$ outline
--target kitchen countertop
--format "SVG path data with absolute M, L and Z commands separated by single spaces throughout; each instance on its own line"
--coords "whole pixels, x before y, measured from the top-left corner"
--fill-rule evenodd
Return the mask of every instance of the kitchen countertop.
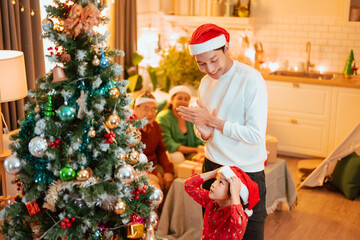
M 297 77 L 291 76 L 286 76 L 272 75 L 268 74 L 271 72 L 261 71 L 262 76 L 265 80 L 278 81 L 285 82 L 313 84 L 322 85 L 332 86 L 343 87 L 356 88 L 360 88 L 360 76 L 358 75 L 357 75 L 355 80 L 352 76 L 350 78 L 346 78 L 342 73 L 334 73 L 334 78 L 330 80 L 324 80 L 312 78 Z

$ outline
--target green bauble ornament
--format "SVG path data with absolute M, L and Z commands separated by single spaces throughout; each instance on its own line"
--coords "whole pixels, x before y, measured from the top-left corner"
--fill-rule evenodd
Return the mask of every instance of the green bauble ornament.
M 65 105 L 64 105 L 59 108 L 58 113 L 59 118 L 63 121 L 69 121 L 74 119 L 75 118 L 75 114 L 76 112 L 75 108 Z
M 74 179 L 76 175 L 76 172 L 70 167 L 69 163 L 66 163 L 65 167 L 60 170 L 60 179 L 63 181 L 69 181 Z
M 55 112 L 53 108 L 52 102 L 52 98 L 50 94 L 48 97 L 48 101 L 47 105 L 45 109 L 45 116 L 55 116 Z

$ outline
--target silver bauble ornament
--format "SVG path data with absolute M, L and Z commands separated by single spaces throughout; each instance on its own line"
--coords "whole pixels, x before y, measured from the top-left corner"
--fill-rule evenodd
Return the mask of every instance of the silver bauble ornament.
M 145 154 L 141 153 L 139 155 L 139 163 L 147 163 L 148 161 L 147 156 Z
M 61 120 L 64 121 L 69 121 L 74 119 L 75 117 L 76 112 L 75 108 L 66 105 L 62 105 L 59 109 L 58 111 L 58 115 Z
M 5 159 L 4 163 L 4 167 L 6 171 L 7 172 L 14 175 L 20 172 L 20 160 L 16 157 L 13 155 L 11 155 Z
M 156 228 L 159 218 L 155 211 L 150 211 L 149 219 L 148 219 L 150 224 L 155 228 Z
M 31 139 L 31 140 L 28 145 L 29 152 L 34 156 L 36 157 L 40 157 L 40 158 L 45 154 L 43 153 L 47 150 L 48 144 L 46 140 L 38 136 Z
M 163 193 L 159 188 L 155 187 L 154 188 L 154 192 L 150 195 L 149 200 L 150 207 L 151 206 L 158 207 L 161 203 L 163 199 Z
M 155 235 L 155 231 L 153 226 L 151 225 L 150 224 L 147 228 L 146 233 L 144 240 L 155 240 L 157 239 Z
M 116 177 L 120 180 L 122 184 L 126 184 L 130 183 L 134 180 L 135 176 L 135 171 L 133 167 L 127 164 L 126 164 L 121 167 L 120 168 L 117 172 Z
M 54 25 L 52 20 L 48 18 L 46 18 L 42 20 L 42 28 L 44 31 L 44 32 L 48 33 L 53 29 Z

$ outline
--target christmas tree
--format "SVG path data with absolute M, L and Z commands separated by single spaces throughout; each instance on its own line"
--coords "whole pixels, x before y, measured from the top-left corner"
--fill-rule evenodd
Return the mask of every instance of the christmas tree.
M 352 48 L 350 52 L 350 53 L 346 61 L 346 64 L 345 64 L 343 72 L 345 76 L 349 76 L 353 74 L 354 73 L 351 66 L 353 61 L 354 61 L 354 56 Z
M 1 210 L 2 233 L 6 239 L 129 239 L 137 239 L 146 234 L 146 239 L 155 239 L 154 226 L 157 221 L 156 209 L 162 201 L 163 196 L 161 190 L 151 185 L 146 174 L 153 168 L 142 151 L 144 144 L 140 142 L 141 137 L 139 129 L 146 123 L 142 120 L 128 120 L 132 113 L 128 106 L 131 101 L 125 92 L 129 81 L 118 79 L 123 67 L 111 61 L 110 57 L 125 56 L 123 51 L 109 49 L 106 45 L 107 33 L 103 34 L 94 30 L 99 26 L 105 24 L 110 20 L 101 14 L 105 7 L 105 1 L 95 0 L 78 0 L 74 1 L 54 0 L 52 4 L 46 7 L 48 17 L 42 21 L 43 37 L 51 40 L 53 47 L 48 48 L 48 56 L 54 65 L 53 71 L 37 80 L 37 89 L 29 91 L 30 101 L 25 104 L 26 117 L 20 121 L 20 129 L 18 134 L 12 136 L 13 143 L 11 146 L 12 154 L 4 163 L 6 171 L 15 175 L 19 193 L 14 203 Z

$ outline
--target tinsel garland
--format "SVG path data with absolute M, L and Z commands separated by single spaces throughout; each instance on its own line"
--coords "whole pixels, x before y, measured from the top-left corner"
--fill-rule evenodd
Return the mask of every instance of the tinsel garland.
M 87 187 L 93 185 L 97 183 L 97 179 L 93 178 L 95 177 L 91 177 L 85 181 L 72 181 L 66 182 L 59 180 L 54 182 L 49 189 L 44 199 L 45 203 L 43 204 L 43 208 L 49 209 L 50 211 L 55 212 L 56 210 L 55 205 L 58 199 L 58 196 L 59 192 L 69 188 L 70 187 L 78 186 L 82 188 Z

